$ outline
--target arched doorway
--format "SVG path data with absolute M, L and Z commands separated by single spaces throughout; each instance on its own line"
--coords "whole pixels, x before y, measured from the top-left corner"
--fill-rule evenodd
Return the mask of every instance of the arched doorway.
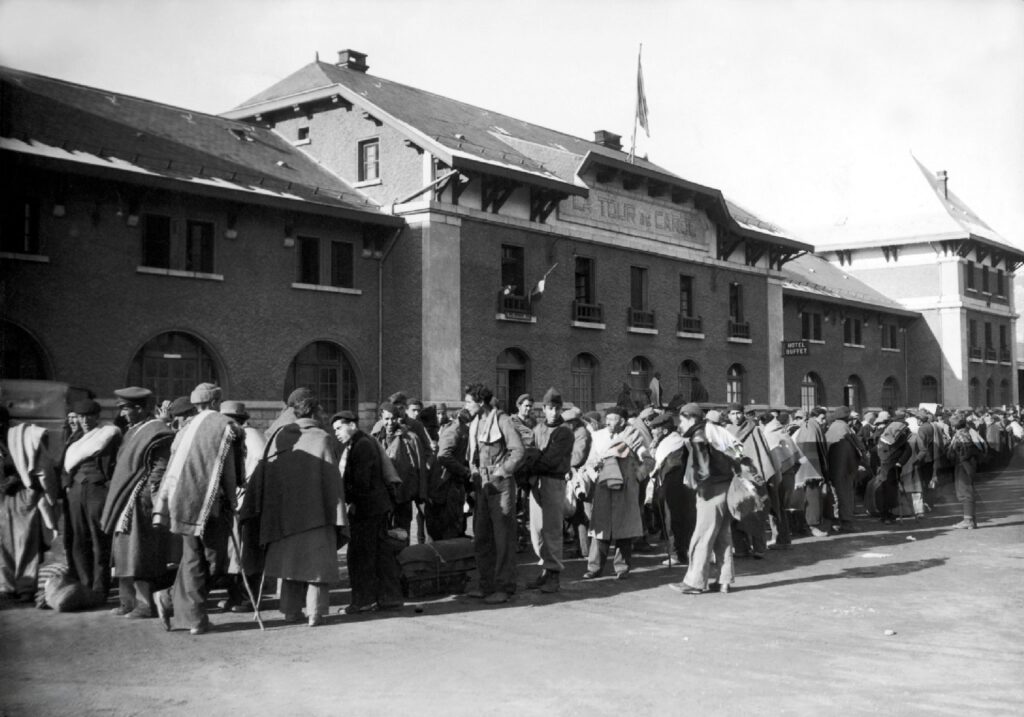
M 826 403 L 823 384 L 819 376 L 813 372 L 809 372 L 803 378 L 801 384 L 801 407 L 806 410 Z
M 939 387 L 937 379 L 933 376 L 927 375 L 922 377 L 921 382 L 921 387 L 920 402 L 925 403 L 939 403 Z
M 650 405 L 649 386 L 653 370 L 651 362 L 645 356 L 635 356 L 630 363 L 628 381 L 630 388 L 632 402 L 637 409 Z
M 320 402 L 323 412 L 329 415 L 341 410 L 358 411 L 358 383 L 355 369 L 346 351 L 340 346 L 332 342 L 318 341 L 309 344 L 296 355 L 289 366 L 284 389 L 284 399 L 296 388 L 304 387 L 311 389 Z
M 726 386 L 726 403 L 738 403 L 742 405 L 744 402 L 744 381 L 745 371 L 742 365 L 738 364 L 734 364 L 727 369 Z
M 160 334 L 149 341 L 137 352 L 130 367 L 127 381 L 128 385 L 142 386 L 153 391 L 158 400 L 187 396 L 200 383 L 208 382 L 220 385 L 222 378 L 212 351 L 202 340 L 186 332 L 173 331 Z
M 0 321 L 0 379 L 27 379 L 42 380 L 52 378 L 45 352 L 33 336 L 19 326 L 6 321 Z
M 850 375 L 844 387 L 844 401 L 843 405 L 845 405 L 856 411 L 861 411 L 865 401 L 864 394 L 865 394 L 863 381 L 856 375 Z
M 883 383 L 881 391 L 881 399 L 880 403 L 882 408 L 890 411 L 894 410 L 900 403 L 900 391 L 898 382 L 895 377 L 889 376 Z
M 529 367 L 529 358 L 524 352 L 515 348 L 507 348 L 497 357 L 496 370 L 495 396 L 503 410 L 507 410 L 518 396 L 527 392 Z
M 707 393 L 703 386 L 701 379 L 701 370 L 699 365 L 695 362 L 691 360 L 684 360 L 680 365 L 678 371 L 678 393 L 684 402 L 699 402 L 707 400 Z

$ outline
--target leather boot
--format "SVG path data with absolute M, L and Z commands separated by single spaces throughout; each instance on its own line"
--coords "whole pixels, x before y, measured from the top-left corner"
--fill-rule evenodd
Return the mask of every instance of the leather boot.
M 552 574 L 558 575 L 555 573 L 550 573 L 546 569 L 542 569 L 538 576 L 533 580 L 526 583 L 525 587 L 531 590 L 538 589 L 542 589 Z
M 555 593 L 559 591 L 560 587 L 560 573 L 557 571 L 547 571 L 545 581 L 540 587 L 540 591 L 544 593 Z

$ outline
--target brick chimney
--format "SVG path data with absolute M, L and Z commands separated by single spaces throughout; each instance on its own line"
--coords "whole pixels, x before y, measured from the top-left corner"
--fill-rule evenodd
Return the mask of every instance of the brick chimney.
M 935 176 L 940 186 L 943 198 L 948 200 L 948 174 L 946 170 L 941 170 L 936 172 Z
M 339 51 L 339 59 L 336 65 L 345 68 L 364 73 L 369 69 L 366 63 L 367 54 L 350 49 Z
M 605 130 L 597 130 L 595 133 L 595 143 L 614 150 L 622 150 L 621 135 L 616 134 Z

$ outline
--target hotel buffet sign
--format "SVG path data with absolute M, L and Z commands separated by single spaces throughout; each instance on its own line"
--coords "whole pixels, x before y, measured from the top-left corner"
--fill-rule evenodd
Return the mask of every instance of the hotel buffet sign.
M 650 199 L 639 201 L 635 194 L 613 192 L 604 189 L 590 188 L 589 197 L 573 196 L 559 203 L 558 218 L 564 221 L 588 225 L 707 249 L 715 231 L 704 213 L 696 209 Z

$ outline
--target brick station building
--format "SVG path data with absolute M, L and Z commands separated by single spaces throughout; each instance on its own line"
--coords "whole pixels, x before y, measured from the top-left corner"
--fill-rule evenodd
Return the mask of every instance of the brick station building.
M 4 280 L 0 319 L 4 377 L 45 377 L 90 387 L 103 397 L 127 382 L 151 386 L 161 398 L 182 394 L 199 380 L 216 379 L 230 396 L 271 414 L 294 385 L 311 385 L 331 408 L 358 408 L 368 421 L 381 397 L 399 389 L 433 403 L 459 404 L 464 383 L 479 380 L 493 386 L 505 405 L 520 392 L 558 386 L 567 400 L 587 409 L 616 401 L 625 383 L 639 404 L 654 372 L 660 374 L 664 395 L 715 404 L 883 406 L 920 401 L 922 375 L 940 375 L 939 366 L 918 359 L 917 346 L 933 347 L 919 309 L 906 306 L 810 251 L 814 248 L 705 186 L 623 151 L 617 134 L 599 130 L 590 141 L 370 75 L 365 55 L 349 50 L 334 65 L 316 60 L 220 118 L 9 69 L 0 71 L 4 95 L 0 148 L 7 186 L 0 249 Z

